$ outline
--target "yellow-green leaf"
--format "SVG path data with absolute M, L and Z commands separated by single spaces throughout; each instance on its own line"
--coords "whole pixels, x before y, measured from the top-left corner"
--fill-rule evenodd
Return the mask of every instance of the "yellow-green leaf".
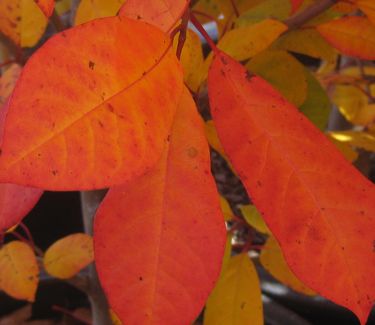
M 328 138 L 332 141 L 339 150 L 348 161 L 353 162 L 358 158 L 358 152 L 354 150 L 352 146 L 348 143 L 339 141 L 340 140 L 338 140 L 331 136 L 333 135 L 328 134 Z
M 271 233 L 264 221 L 262 217 L 254 205 L 243 205 L 239 207 L 239 208 L 246 222 L 258 231 L 265 234 L 271 234 Z
M 307 94 L 307 78 L 304 67 L 300 62 L 291 55 L 285 51 L 279 50 L 267 50 L 260 53 L 250 60 L 246 66 L 247 69 L 265 79 L 284 95 L 285 98 L 297 106 L 300 106 L 305 101 Z
M 0 0 L 0 32 L 9 38 L 17 45 L 23 47 L 33 47 L 39 40 L 43 34 L 47 25 L 48 21 L 46 17 L 34 0 Z
M 282 283 L 286 285 L 296 291 L 308 295 L 315 295 L 315 293 L 309 288 L 304 285 L 292 272 L 289 268 L 285 260 L 280 247 L 276 240 L 273 236 L 270 236 L 267 241 L 265 245 L 262 249 L 260 256 L 260 261 L 264 268 L 275 278 Z
M 319 82 L 309 70 L 305 67 L 305 72 L 307 79 L 307 83 L 308 87 L 307 92 L 307 96 L 305 101 L 300 107 L 300 111 L 314 124 L 320 129 L 323 130 L 326 128 L 328 120 L 329 115 L 332 105 L 328 96 L 326 92 L 322 87 Z
M 220 202 L 221 210 L 222 210 L 225 221 L 230 221 L 232 219 L 233 213 L 228 202 L 224 197 L 220 196 Z
M 312 29 L 298 29 L 296 30 L 292 30 L 285 34 L 280 37 L 272 46 L 274 48 L 282 49 L 293 52 L 306 55 L 315 58 L 321 59 L 333 64 L 336 62 L 337 53 L 323 38 L 316 30 Z
M 77 9 L 75 20 L 75 25 L 81 24 L 88 21 L 92 20 L 96 18 L 115 16 L 118 12 L 121 6 L 126 0 L 81 0 Z
M 355 147 L 357 147 L 371 152 L 375 152 L 375 135 L 373 135 L 369 133 L 357 131 L 336 131 L 328 133 L 335 139 L 342 142 L 347 143 Z
M 345 117 L 349 121 L 354 124 L 367 125 L 373 122 L 375 118 L 375 109 L 374 105 L 369 103 L 369 98 L 357 87 L 362 87 L 364 89 L 365 85 L 357 84 L 359 86 L 343 84 L 337 84 L 332 95 L 332 99 L 340 111 Z M 347 76 L 361 78 L 360 68 L 352 67 L 341 71 L 343 79 Z M 375 67 L 364 67 L 365 74 L 375 76 Z M 371 95 L 375 97 L 375 83 L 370 88 Z
M 43 261 L 46 272 L 57 278 L 63 279 L 67 279 L 72 277 L 82 269 L 92 262 L 94 258 L 93 253 L 93 244 L 92 239 L 89 235 L 81 233 L 76 233 L 63 238 L 57 241 L 49 247 L 45 254 Z
M 184 73 L 184 80 L 191 91 L 197 92 L 201 83 L 201 70 L 204 62 L 203 53 L 201 42 L 199 37 L 196 33 L 189 29 L 188 28 L 186 35 L 186 40 L 181 54 L 180 61 L 182 65 Z M 178 37 L 175 37 L 174 42 L 174 46 L 176 50 L 178 42 Z
M 261 294 L 259 280 L 254 266 L 247 254 L 243 253 L 234 257 L 232 257 L 207 301 L 204 317 L 204 325 L 242 325 L 246 324 L 259 325 L 263 325 L 263 310 L 261 298 Z
M 280 20 L 285 20 L 289 15 L 291 11 L 291 4 L 290 0 L 264 0 L 257 5 L 243 13 L 236 21 L 236 26 L 243 26 L 255 23 L 268 18 L 272 18 Z
M 38 283 L 39 281 L 38 274 L 39 276 L 39 271 L 35 254 L 29 245 L 20 241 L 13 241 L 3 246 L 0 250 L 0 289 L 12 297 L 18 299 L 26 300 L 32 302 L 34 301 Z
M 218 44 L 219 48 L 237 60 L 245 60 L 256 55 L 267 48 L 273 42 L 287 29 L 286 25 L 274 19 L 265 19 L 258 23 L 233 29 L 225 34 Z

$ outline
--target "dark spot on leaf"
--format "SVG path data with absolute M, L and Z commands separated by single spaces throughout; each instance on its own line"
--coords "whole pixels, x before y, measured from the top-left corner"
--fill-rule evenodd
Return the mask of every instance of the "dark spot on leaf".
M 243 310 L 246 304 L 246 302 L 242 302 L 240 306 L 241 310 Z
M 245 76 L 248 81 L 249 79 L 249 81 L 255 76 L 252 72 L 248 71 L 246 71 L 246 76 Z
M 58 173 L 58 171 L 56 170 L 52 170 L 51 172 L 55 177 Z
M 106 105 L 108 110 L 113 113 L 114 112 L 114 108 L 110 103 L 106 103 L 108 104 Z
M 92 71 L 93 70 L 95 66 L 95 62 L 91 61 L 89 61 L 89 67 Z
M 197 156 L 198 152 L 198 150 L 194 147 L 190 147 L 189 149 L 188 147 L 187 153 L 189 157 L 194 158 Z
M 139 278 L 140 281 L 143 281 L 143 277 L 141 275 Z

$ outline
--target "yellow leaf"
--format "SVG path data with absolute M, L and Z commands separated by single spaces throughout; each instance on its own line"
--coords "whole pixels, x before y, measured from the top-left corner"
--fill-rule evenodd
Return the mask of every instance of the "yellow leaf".
M 293 52 L 324 60 L 332 64 L 336 64 L 336 59 L 337 53 L 323 38 L 316 30 L 312 29 L 300 29 L 296 30 L 292 30 L 285 34 L 280 37 L 272 46 L 274 48 L 282 49 Z
M 92 262 L 94 258 L 93 253 L 93 245 L 92 238 L 88 235 L 81 233 L 76 233 L 63 238 L 57 241 L 49 247 L 45 254 L 43 261 L 46 272 L 57 278 L 63 279 L 67 279 L 72 277 L 82 269 Z
M 370 134 L 370 133 L 354 131 L 335 131 L 333 132 L 329 132 L 329 136 L 330 135 L 335 139 L 342 142 L 347 143 L 355 147 L 361 148 L 371 152 L 375 152 L 375 135 Z
M 71 9 L 71 0 L 60 0 L 62 1 L 57 1 L 55 5 L 55 9 L 57 13 L 59 16 L 67 12 Z
M 260 76 L 266 80 L 282 93 L 287 100 L 293 103 L 297 106 L 299 106 L 305 101 L 307 94 L 307 80 L 304 67 L 300 62 L 291 55 L 285 51 L 277 50 L 266 50 L 255 56 L 246 66 L 248 70 Z
M 221 209 L 223 213 L 225 221 L 230 221 L 232 219 L 233 213 L 228 202 L 224 197 L 220 196 L 220 203 Z
M 34 0 L 0 0 L 0 32 L 11 39 L 15 44 L 24 47 L 33 47 L 39 40 L 43 34 L 47 25 L 48 21 L 46 17 L 38 6 Z
M 211 147 L 216 151 L 223 157 L 225 157 L 225 153 L 223 148 L 218 138 L 218 137 L 214 124 L 212 120 L 210 120 L 205 123 L 205 133 L 208 141 Z
M 358 158 L 358 152 L 354 150 L 350 144 L 349 143 L 345 143 L 337 140 L 330 135 L 328 133 L 328 138 L 334 143 L 337 148 L 343 155 L 348 161 L 353 162 Z
M 184 80 L 188 87 L 194 92 L 198 91 L 199 87 L 201 83 L 201 69 L 204 61 L 202 47 L 201 42 L 199 37 L 196 33 L 189 29 L 187 29 L 186 39 L 181 55 L 180 61 L 182 65 L 184 73 Z M 174 48 L 177 48 L 178 41 L 178 37 L 175 37 L 174 42 Z
M 12 64 L 5 72 L 0 78 L 0 108 L 1 108 L 11 94 L 13 90 L 15 84 L 19 76 L 21 71 L 21 67 L 17 64 Z
M 374 105 L 369 103 L 369 98 L 357 87 L 353 85 L 345 85 L 337 84 L 332 95 L 332 99 L 340 111 L 345 117 L 349 121 L 354 124 L 367 125 L 373 122 L 375 118 L 375 109 Z M 345 82 L 345 77 L 356 77 L 360 78 L 361 74 L 359 68 L 355 67 L 351 67 L 341 71 L 342 75 L 338 78 Z M 375 76 L 375 68 L 371 67 L 365 67 L 364 72 L 369 75 Z M 370 91 L 373 96 L 375 96 L 375 84 L 370 86 Z M 360 87 L 364 87 L 364 85 L 359 85 Z
M 121 6 L 126 0 L 81 0 L 76 12 L 75 21 L 75 25 L 81 24 L 88 21 L 92 20 L 96 18 L 115 16 L 118 12 Z
M 243 205 L 239 207 L 242 214 L 247 223 L 257 230 L 258 231 L 265 234 L 271 234 L 271 233 L 264 221 L 262 217 L 254 205 Z
M 247 254 L 243 253 L 234 257 L 232 257 L 207 301 L 204 317 L 204 325 L 242 325 L 247 324 L 258 325 L 263 325 L 263 310 L 261 298 L 261 294 L 259 280 L 254 266 Z
M 109 311 L 109 312 L 111 320 L 113 324 L 114 325 L 121 325 L 123 324 L 116 314 L 111 308 Z
M 2 290 L 12 297 L 18 299 L 26 300 L 32 302 L 34 301 L 36 291 L 39 279 L 38 277 L 39 271 L 36 258 L 34 253 L 30 246 L 23 242 L 19 241 L 13 241 L 1 247 L 0 254 L 0 289 Z
M 267 241 L 261 252 L 260 257 L 260 261 L 264 268 L 275 278 L 282 283 L 286 285 L 296 291 L 308 295 L 315 295 L 315 293 L 309 288 L 304 285 L 292 272 L 289 268 L 285 260 L 281 250 L 276 240 L 273 236 L 270 236 Z
M 236 28 L 226 33 L 218 43 L 219 48 L 237 60 L 245 60 L 259 53 L 267 48 L 273 42 L 277 39 L 279 35 L 287 29 L 286 25 L 276 20 L 270 19 L 265 19 L 258 23 L 242 27 Z

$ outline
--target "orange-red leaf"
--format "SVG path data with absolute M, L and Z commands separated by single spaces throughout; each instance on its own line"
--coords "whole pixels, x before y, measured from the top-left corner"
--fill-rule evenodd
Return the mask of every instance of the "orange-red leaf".
M 121 8 L 119 14 L 122 16 L 126 16 L 138 20 L 142 20 L 159 27 L 161 29 L 166 32 L 171 30 L 175 25 L 180 18 L 187 7 L 190 1 L 191 0 L 152 0 L 154 1 L 146 0 L 127 0 Z
M 18 81 L 10 101 L 5 126 L 2 153 L 0 157 L 0 181 L 57 190 L 102 188 L 121 183 L 146 171 L 160 158 L 182 89 L 182 73 L 178 62 L 171 49 L 169 38 L 153 26 L 123 17 L 111 17 L 91 21 L 63 32 L 53 37 L 29 59 Z
M 0 233 L 15 225 L 21 221 L 26 215 L 36 204 L 43 193 L 43 190 L 31 188 L 10 184 L 0 184 Z
M 111 188 L 100 207 L 95 218 L 94 244 L 96 264 L 101 282 L 113 310 L 125 324 L 190 324 L 198 315 L 220 272 L 226 239 L 224 219 L 220 211 L 219 199 L 210 170 L 209 152 L 202 123 L 190 94 L 185 88 L 175 118 L 169 143 L 160 161 L 150 172 L 120 187 Z
M 34 0 L 39 7 L 45 15 L 46 17 L 50 17 L 52 14 L 54 9 L 55 1 L 53 0 Z
M 264 217 L 268 226 L 280 244 L 287 262 L 293 271 L 305 284 L 324 296 L 352 310 L 364 324 L 375 299 L 375 278 L 370 270 L 375 269 L 375 255 L 373 251 L 375 222 L 375 187 L 347 162 L 331 142 L 298 111 L 296 107 L 289 103 L 266 82 L 259 77 L 248 74 L 243 66 L 224 54 L 216 56 L 210 71 L 208 82 L 211 110 L 220 139 L 227 154 L 255 204 Z
M 317 26 L 318 32 L 334 47 L 344 54 L 368 60 L 375 60 L 375 26 L 367 18 L 358 16 L 348 16 L 336 20 L 332 20 L 326 23 Z

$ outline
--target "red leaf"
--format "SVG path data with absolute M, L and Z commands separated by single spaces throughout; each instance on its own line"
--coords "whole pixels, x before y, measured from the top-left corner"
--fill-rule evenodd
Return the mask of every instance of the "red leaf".
M 102 188 L 121 183 L 148 170 L 160 158 L 182 89 L 182 73 L 168 37 L 155 27 L 123 17 L 111 17 L 95 20 L 75 27 L 54 36 L 30 58 L 23 70 L 12 95 L 7 115 L 0 164 L 0 181 L 32 186 L 55 190 L 68 190 Z
M 248 75 L 244 67 L 226 55 L 218 54 L 210 69 L 208 83 L 211 109 L 215 125 L 224 148 L 256 206 L 263 215 L 269 227 L 279 242 L 288 263 L 295 274 L 309 287 L 331 300 L 352 310 L 364 325 L 375 298 L 375 278 L 371 270 L 375 269 L 375 254 L 373 248 L 375 236 L 375 187 L 346 161 L 331 142 L 299 112 L 297 108 L 288 102 L 266 82 L 259 77 Z
M 131 18 L 144 21 L 154 25 L 166 32 L 170 31 L 176 24 L 189 4 L 190 0 L 127 0 L 120 10 L 119 15 Z
M 10 184 L 0 184 L 0 233 L 15 225 L 21 221 L 35 205 L 38 201 L 43 193 L 43 190 L 31 188 Z
M 219 198 L 210 171 L 209 149 L 205 137 L 203 125 L 189 92 L 185 89 L 174 122 L 170 142 L 158 164 L 147 174 L 120 187 L 110 189 L 98 211 L 95 220 L 94 245 L 95 258 L 100 280 L 113 309 L 125 324 L 189 324 L 197 317 L 220 272 L 226 237 L 223 217 L 220 210 Z

